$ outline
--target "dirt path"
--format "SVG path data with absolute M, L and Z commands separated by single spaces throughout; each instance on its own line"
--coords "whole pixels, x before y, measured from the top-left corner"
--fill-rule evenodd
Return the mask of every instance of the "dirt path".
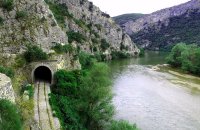
M 50 84 L 46 82 L 40 81 L 38 81 L 35 85 L 34 104 L 35 108 L 34 109 L 35 115 L 35 119 L 39 125 L 40 130 L 60 130 L 60 126 L 59 121 L 57 118 L 53 117 L 51 108 L 49 104 L 49 99 L 48 95 L 50 92 Z

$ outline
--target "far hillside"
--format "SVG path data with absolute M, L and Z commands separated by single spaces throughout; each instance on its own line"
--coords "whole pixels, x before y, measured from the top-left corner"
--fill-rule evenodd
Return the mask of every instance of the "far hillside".
M 124 14 L 117 16 L 113 17 L 113 18 L 117 24 L 122 25 L 129 21 L 134 21 L 144 16 L 146 14 L 136 13 L 133 13 L 129 14 Z

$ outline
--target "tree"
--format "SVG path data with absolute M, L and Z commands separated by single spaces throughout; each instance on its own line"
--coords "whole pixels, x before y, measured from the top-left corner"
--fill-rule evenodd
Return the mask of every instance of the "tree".
M 193 73 L 194 74 L 200 75 L 200 47 L 199 47 L 196 45 L 187 45 L 182 43 L 180 44 L 175 45 L 167 59 L 169 64 L 170 64 L 174 67 L 180 67 L 182 70 Z
M 61 121 L 63 129 L 80 129 L 85 130 L 83 129 L 94 130 L 103 130 L 106 126 L 107 123 L 111 121 L 113 116 L 114 110 L 113 106 L 111 103 L 112 98 L 111 83 L 109 77 L 109 71 L 108 66 L 102 63 L 96 63 L 88 70 L 83 70 L 67 72 L 66 70 L 62 70 L 58 71 L 55 75 L 55 84 L 52 88 L 52 92 L 50 100 L 51 105 L 53 110 L 56 111 L 56 115 Z
M 94 65 L 93 65 L 91 69 L 86 77 L 83 77 L 83 82 L 80 88 L 80 95 L 82 100 L 84 101 L 80 106 L 85 114 L 81 116 L 81 119 L 85 122 L 86 128 L 90 130 L 95 130 L 93 129 L 99 130 L 104 129 L 106 123 L 110 122 L 112 119 L 114 113 L 114 109 L 112 104 L 111 102 L 112 98 L 111 83 L 109 77 L 109 67 L 102 63 L 98 63 Z
M 167 58 L 168 63 L 175 67 L 181 67 L 182 63 L 182 61 L 181 56 L 183 51 L 187 49 L 187 47 L 185 43 L 180 43 L 178 44 L 172 48 L 172 50 L 170 54 Z

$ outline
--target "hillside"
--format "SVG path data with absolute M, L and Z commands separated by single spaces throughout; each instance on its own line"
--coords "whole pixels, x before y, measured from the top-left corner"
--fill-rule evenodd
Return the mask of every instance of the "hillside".
M 101 11 L 91 2 L 84 0 L 58 0 L 55 2 L 48 0 L 43 1 L 39 0 L 30 1 L 28 0 L 17 0 L 13 1 L 12 1 L 9 8 L 6 4 L 0 5 L 0 41 L 1 41 L 0 45 L 2 49 L 3 53 L 10 53 L 17 54 L 23 51 L 25 44 L 29 43 L 37 45 L 41 47 L 44 51 L 48 53 L 52 52 L 51 48 L 57 44 L 66 44 L 71 43 L 75 44 L 78 49 L 90 53 L 98 52 L 103 53 L 109 54 L 113 51 L 120 51 L 121 46 L 125 46 L 127 52 L 134 54 L 135 50 L 137 53 L 137 48 L 132 42 L 130 38 L 127 34 L 123 33 L 121 28 L 113 22 L 109 15 Z
M 196 44 L 200 45 L 200 24 L 199 26 L 200 20 L 200 1 L 198 0 L 192 0 L 188 2 L 180 5 L 165 9 L 157 11 L 151 14 L 145 16 L 136 20 L 137 21 L 130 21 L 122 25 L 123 29 L 131 36 L 132 40 L 140 46 L 144 48 L 150 49 L 153 50 L 168 50 L 177 43 L 180 42 L 185 42 L 189 44 L 195 43 Z
M 127 23 L 129 21 L 135 21 L 140 18 L 146 15 L 144 14 L 136 13 L 133 13 L 129 14 L 125 14 L 114 17 L 113 18 L 115 22 L 121 26 L 123 26 L 123 24 Z

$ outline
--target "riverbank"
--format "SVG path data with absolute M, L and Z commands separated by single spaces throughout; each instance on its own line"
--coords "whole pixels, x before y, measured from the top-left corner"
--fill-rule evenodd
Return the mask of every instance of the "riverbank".
M 180 85 L 185 87 L 189 89 L 193 92 L 199 92 L 200 94 L 200 77 L 193 75 L 189 73 L 187 73 L 179 69 L 171 67 L 169 64 L 157 64 L 159 65 L 151 66 L 150 66 L 152 70 L 161 72 L 168 73 L 176 77 L 176 79 L 171 79 L 170 81 L 175 84 L 180 84 Z

